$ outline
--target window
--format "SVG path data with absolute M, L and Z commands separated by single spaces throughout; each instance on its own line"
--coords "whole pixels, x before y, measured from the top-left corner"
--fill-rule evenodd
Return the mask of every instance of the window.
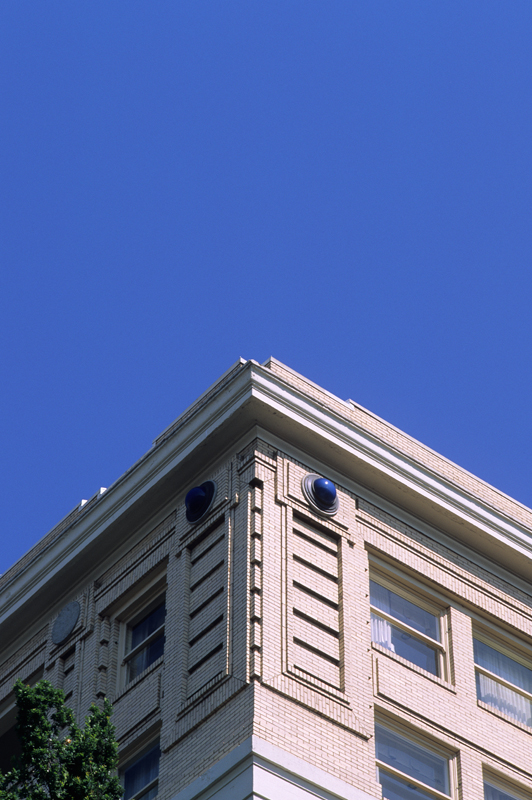
M 423 746 L 417 744 L 405 737 L 378 724 L 375 729 L 378 776 L 382 789 L 382 798 L 388 800 L 433 800 L 439 798 L 450 797 L 450 784 L 448 759 Z
M 482 638 L 473 638 L 476 669 L 476 684 L 478 700 L 487 704 L 518 722 L 532 727 L 532 670 L 523 664 L 503 652 L 505 648 L 495 649 Z
M 12 769 L 12 758 L 17 757 L 21 755 L 21 747 L 19 738 L 16 731 L 17 709 L 14 694 L 10 693 L 0 704 L 0 771 L 5 773 Z M 24 679 L 26 684 L 33 687 L 43 676 L 43 669 L 39 669 L 29 677 Z
M 383 581 L 370 580 L 371 626 L 372 641 L 430 673 L 443 678 L 443 646 L 441 641 L 440 618 L 435 609 L 429 610 L 408 599 L 400 590 L 394 591 Z
M 124 788 L 123 800 L 151 800 L 157 796 L 158 790 L 158 782 L 160 751 L 159 742 L 154 746 L 150 745 L 149 749 L 145 750 L 131 762 L 126 767 L 121 774 L 122 781 Z
M 126 654 L 124 661 L 127 667 L 127 682 L 132 681 L 154 662 L 163 655 L 165 641 L 164 628 L 166 608 L 164 600 L 159 599 L 147 614 L 145 609 L 142 617 L 127 625 Z
M 523 795 L 519 794 L 510 793 L 505 786 L 505 781 L 499 781 L 491 778 L 484 781 L 484 800 L 522 800 Z M 502 788 L 503 785 L 506 788 Z
M 21 748 L 19 739 L 14 725 L 0 735 L 0 772 L 5 773 L 12 769 L 13 764 L 12 759 L 21 755 Z

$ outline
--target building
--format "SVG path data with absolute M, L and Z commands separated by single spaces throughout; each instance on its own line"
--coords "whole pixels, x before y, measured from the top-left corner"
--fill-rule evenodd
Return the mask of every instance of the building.
M 76 508 L 0 579 L 0 758 L 3 766 L 15 745 L 12 685 L 17 675 L 32 683 L 42 676 L 63 687 L 72 708 L 82 718 L 92 702 L 108 696 L 114 703 L 126 800 L 241 800 L 260 797 L 269 800 L 367 800 L 383 796 L 392 800 L 532 800 L 532 512 L 351 401 L 340 400 L 271 358 L 266 364 L 240 360 L 155 440 L 149 452 L 108 489 Z

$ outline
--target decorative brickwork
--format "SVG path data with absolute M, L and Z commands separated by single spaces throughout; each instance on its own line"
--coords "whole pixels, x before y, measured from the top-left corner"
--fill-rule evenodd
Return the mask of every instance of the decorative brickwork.
M 0 737 L 12 737 L 15 716 L 11 687 L 17 676 L 29 681 L 43 675 L 62 688 L 79 718 L 106 696 L 112 699 L 123 766 L 148 748 L 160 746 L 159 800 L 335 799 L 362 800 L 382 797 L 375 765 L 401 781 L 401 768 L 376 759 L 374 725 L 434 755 L 449 769 L 449 787 L 439 793 L 419 782 L 427 797 L 482 800 L 484 775 L 519 799 L 532 800 L 532 719 L 526 717 L 529 691 L 503 670 L 493 674 L 474 657 L 473 637 L 516 665 L 518 675 L 532 669 L 532 584 L 527 576 L 532 513 L 354 404 L 339 400 L 272 359 L 264 366 L 241 360 L 155 441 L 153 449 L 105 493 L 71 514 L 4 577 L 0 598 L 0 631 L 9 630 L 0 657 Z M 307 502 L 301 482 L 311 472 L 335 483 L 339 510 L 329 517 Z M 186 521 L 185 493 L 208 479 L 218 486 L 213 506 L 195 525 Z M 55 646 L 50 635 L 60 610 L 75 599 L 80 604 L 80 616 L 66 640 Z M 437 478 L 441 487 L 459 491 L 473 511 L 463 512 L 427 499 Z M 425 470 L 426 480 L 416 491 L 407 475 L 400 494 L 392 459 Z M 394 609 L 370 607 L 370 578 L 394 596 Z M 498 697 L 478 696 L 478 674 L 501 688 Z M 382 446 L 379 482 L 368 454 L 369 440 Z M 59 571 L 60 583 L 35 567 L 63 543 L 45 569 Z M 437 654 L 432 669 L 415 655 L 416 645 Z M 422 625 L 423 613 L 436 622 L 430 637 Z M 47 599 L 28 611 L 25 596 Z M 76 561 L 80 540 L 90 557 Z

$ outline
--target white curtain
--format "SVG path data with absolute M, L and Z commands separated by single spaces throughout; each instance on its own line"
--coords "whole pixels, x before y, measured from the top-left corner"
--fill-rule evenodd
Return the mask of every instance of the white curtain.
M 525 697 L 490 678 L 480 673 L 477 673 L 477 691 L 478 699 L 495 708 L 501 712 L 526 725 L 532 726 L 532 702 Z
M 395 653 L 395 648 L 392 642 L 392 625 L 387 621 L 373 614 L 371 616 L 371 630 L 372 642 L 376 643 Z

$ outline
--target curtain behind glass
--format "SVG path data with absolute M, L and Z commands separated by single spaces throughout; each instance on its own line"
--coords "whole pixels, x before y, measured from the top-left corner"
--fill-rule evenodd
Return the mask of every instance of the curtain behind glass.
M 435 675 L 439 675 L 439 664 L 438 655 L 435 649 L 424 642 L 372 613 L 371 618 L 371 627 L 372 641 L 427 671 Z
M 371 632 L 372 642 L 376 643 L 395 653 L 395 648 L 392 641 L 392 625 L 387 621 L 371 613 Z
M 134 656 L 128 663 L 128 681 L 132 681 L 136 677 L 155 661 L 164 654 L 165 637 L 162 635 L 153 641 Z
M 476 673 L 477 694 L 477 698 L 481 701 L 497 709 L 497 710 L 526 725 L 532 728 L 532 704 L 530 700 L 516 692 L 492 679 L 478 672 Z
M 474 649 L 475 663 L 479 665 L 532 694 L 532 671 L 518 662 L 512 659 L 477 639 L 473 639 Z
M 124 772 L 124 790 L 123 800 L 128 800 L 143 788 L 158 777 L 159 769 L 160 750 L 159 745 L 157 745 L 138 760 Z M 155 793 L 154 797 L 157 792 L 155 787 Z
M 162 625 L 164 624 L 166 611 L 164 602 L 137 624 L 131 628 L 131 644 L 130 649 L 133 649 L 143 641 Z
M 379 584 L 370 580 L 370 599 L 372 605 L 391 616 L 439 642 L 440 635 L 438 618 L 434 615 Z
M 484 796 L 485 800 L 517 800 L 516 797 L 500 790 L 493 786 L 485 782 L 484 787 Z

